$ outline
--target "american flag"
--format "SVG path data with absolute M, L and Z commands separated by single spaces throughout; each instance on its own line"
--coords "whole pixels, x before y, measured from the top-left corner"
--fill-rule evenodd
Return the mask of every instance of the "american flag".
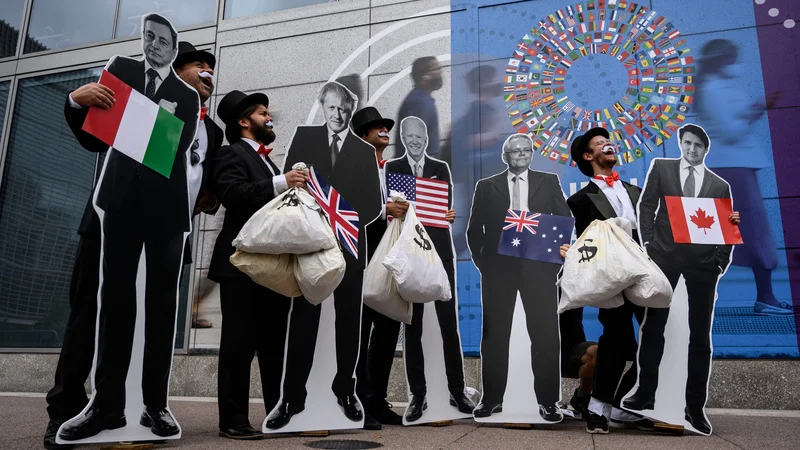
M 388 172 L 387 177 L 387 190 L 392 191 L 403 192 L 407 200 L 414 205 L 417 216 L 422 224 L 427 227 L 444 228 L 449 228 L 449 223 L 446 219 L 446 214 L 449 207 L 449 183 L 445 181 Z
M 358 237 L 359 221 L 358 214 L 348 202 L 320 175 L 316 173 L 313 166 L 310 171 L 310 180 L 307 185 L 312 195 L 316 200 L 329 220 L 330 224 L 342 246 L 357 259 L 358 257 Z

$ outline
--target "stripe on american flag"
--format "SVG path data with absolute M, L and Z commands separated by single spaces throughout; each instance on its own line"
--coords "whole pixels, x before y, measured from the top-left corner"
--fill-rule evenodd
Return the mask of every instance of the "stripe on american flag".
M 404 192 L 407 199 L 414 205 L 417 216 L 424 226 L 440 228 L 449 228 L 449 223 L 446 219 L 446 214 L 449 208 L 449 183 L 445 181 L 393 173 L 389 172 L 387 176 L 387 186 L 390 191 Z

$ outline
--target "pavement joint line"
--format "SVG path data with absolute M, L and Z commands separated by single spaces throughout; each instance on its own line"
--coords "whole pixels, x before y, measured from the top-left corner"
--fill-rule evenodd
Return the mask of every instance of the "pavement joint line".
M 754 409 L 711 408 L 705 408 L 706 414 L 710 416 L 732 416 L 755 417 L 798 418 L 800 418 L 800 410 L 776 410 Z M 217 403 L 217 397 L 170 396 L 168 400 L 179 402 L 192 402 L 213 403 Z M 46 393 L 24 392 L 0 392 L 0 397 L 42 398 L 46 397 Z M 395 408 L 407 408 L 408 402 L 391 402 Z M 251 398 L 248 402 L 256 404 L 263 403 L 263 399 L 259 398 Z

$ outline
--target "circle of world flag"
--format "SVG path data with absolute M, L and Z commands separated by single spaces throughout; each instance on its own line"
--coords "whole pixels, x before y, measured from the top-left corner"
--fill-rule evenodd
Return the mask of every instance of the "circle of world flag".
M 569 148 L 573 138 L 593 127 L 605 127 L 618 147 L 617 157 L 619 164 L 631 163 L 665 142 L 676 132 L 688 113 L 695 94 L 693 79 L 696 69 L 690 51 L 677 28 L 664 17 L 645 6 L 623 0 L 590 0 L 561 9 L 543 19 L 522 38 L 508 62 L 504 79 L 503 96 L 509 118 L 517 132 L 527 134 L 532 138 L 535 152 L 566 165 L 570 159 Z M 626 93 L 611 105 L 595 105 L 598 109 L 581 108 L 571 101 L 565 91 L 565 79 L 573 63 L 589 55 L 606 55 L 614 58 L 624 65 L 628 78 Z

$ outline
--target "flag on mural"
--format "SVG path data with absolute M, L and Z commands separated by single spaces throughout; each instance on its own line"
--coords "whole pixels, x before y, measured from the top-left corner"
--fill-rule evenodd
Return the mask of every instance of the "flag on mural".
M 730 198 L 703 198 L 666 196 L 665 200 L 673 236 L 675 243 L 725 245 L 739 244 L 743 243 L 738 226 L 731 223 L 728 218 L 732 211 L 732 202 Z
M 310 179 L 308 183 L 309 191 L 319 204 L 329 221 L 330 225 L 343 247 L 356 258 L 358 258 L 358 237 L 359 221 L 358 214 L 354 209 L 327 181 L 324 177 L 316 173 L 313 167 L 310 170 Z
M 418 219 L 425 227 L 449 228 L 449 223 L 446 219 L 446 214 L 449 207 L 449 183 L 445 181 L 388 172 L 387 177 L 387 191 L 403 192 L 407 200 L 414 205 Z
M 114 93 L 115 102 L 109 109 L 90 107 L 81 129 L 87 132 L 121 153 L 166 177 L 170 177 L 184 123 L 170 112 L 156 104 L 147 97 L 132 88 L 110 73 L 104 70 L 101 75 L 99 83 L 111 89 Z
M 559 247 L 570 242 L 574 221 L 572 217 L 547 214 L 509 209 L 506 214 L 505 223 L 497 250 L 498 254 L 558 264 L 564 263 L 559 254 Z

